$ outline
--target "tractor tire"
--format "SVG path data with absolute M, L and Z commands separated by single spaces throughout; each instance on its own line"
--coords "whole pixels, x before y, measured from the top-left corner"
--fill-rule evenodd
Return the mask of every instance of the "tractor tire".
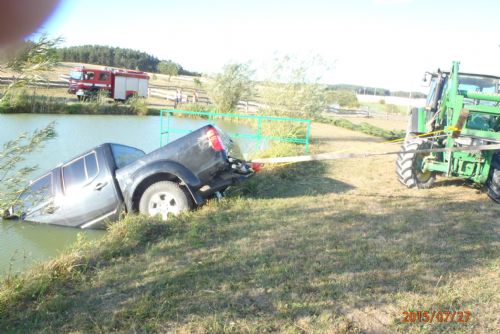
M 139 212 L 151 216 L 161 215 L 162 220 L 167 221 L 170 215 L 176 215 L 185 210 L 189 210 L 191 207 L 191 201 L 187 194 L 177 183 L 169 181 L 160 181 L 151 185 L 145 190 L 140 199 L 139 206 Z
M 497 152 L 493 157 L 491 165 L 490 175 L 487 183 L 488 191 L 488 196 L 495 202 L 500 204 L 500 152 Z
M 409 153 L 405 153 L 408 151 L 430 148 L 430 142 L 424 139 L 418 138 L 414 138 L 407 141 L 405 141 L 401 148 L 401 151 L 398 155 L 396 163 L 396 173 L 400 183 L 409 188 L 416 187 L 420 189 L 427 189 L 431 187 L 435 181 L 436 174 L 432 172 L 423 172 L 420 170 L 420 166 L 425 154 Z

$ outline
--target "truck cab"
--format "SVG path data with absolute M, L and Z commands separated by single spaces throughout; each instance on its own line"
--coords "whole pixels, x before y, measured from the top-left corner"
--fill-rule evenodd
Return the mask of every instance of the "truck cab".
M 108 95 L 110 95 L 112 84 L 112 76 L 110 72 L 105 70 L 91 69 L 87 69 L 83 67 L 78 67 L 73 69 L 70 73 L 69 86 L 68 92 L 77 95 L 79 100 L 83 100 L 87 96 L 90 94 L 97 94 L 98 91 L 102 90 L 107 91 Z

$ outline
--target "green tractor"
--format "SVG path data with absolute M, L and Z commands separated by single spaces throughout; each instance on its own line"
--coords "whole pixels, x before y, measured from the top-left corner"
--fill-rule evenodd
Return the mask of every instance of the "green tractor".
M 468 179 L 480 184 L 485 184 L 490 198 L 500 204 L 500 150 L 474 150 L 474 146 L 486 147 L 500 144 L 500 77 L 485 75 L 459 73 L 459 62 L 454 62 L 450 72 L 426 73 L 426 78 L 430 76 L 430 89 L 425 107 L 412 109 L 406 139 L 398 156 L 396 170 L 399 181 L 407 187 L 430 188 L 433 184 L 437 174 Z M 436 152 L 413 152 L 418 150 L 443 149 L 452 147 L 454 151 Z

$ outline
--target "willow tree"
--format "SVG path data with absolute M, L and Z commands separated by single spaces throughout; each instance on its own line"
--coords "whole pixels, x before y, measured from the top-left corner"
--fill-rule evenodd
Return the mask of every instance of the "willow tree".
M 36 41 L 26 41 L 16 50 L 12 54 L 4 55 L 4 59 L 0 59 L 0 72 L 13 72 L 14 76 L 13 80 L 4 91 L 4 93 L 0 100 L 3 101 L 9 97 L 9 93 L 15 88 L 24 87 L 38 81 L 47 81 L 45 74 L 53 69 L 58 62 L 58 56 L 55 47 L 61 42 L 61 38 L 52 39 L 48 37 L 43 33 Z
M 51 123 L 44 128 L 36 130 L 32 134 L 24 133 L 15 138 L 3 144 L 0 150 L 0 209 L 2 213 L 11 206 L 16 204 L 18 198 L 21 192 L 25 190 L 27 186 L 27 178 L 37 169 L 38 165 L 27 166 L 23 166 L 28 155 L 42 148 L 45 141 L 54 138 L 56 135 L 54 123 Z
M 311 59 L 301 60 L 290 56 L 276 57 L 272 62 L 270 73 L 268 79 L 264 81 L 260 90 L 260 94 L 264 105 L 262 112 L 269 114 L 281 115 L 310 118 L 320 114 L 327 106 L 326 86 L 321 83 L 324 75 L 329 69 L 326 63 L 321 59 L 317 57 Z
M 27 188 L 27 179 L 33 171 L 37 169 L 37 165 L 27 166 L 25 162 L 27 156 L 43 147 L 44 142 L 56 136 L 55 127 L 55 123 L 50 123 L 44 128 L 37 130 L 30 134 L 26 133 L 21 134 L 16 138 L 6 142 L 0 148 L 0 215 L 8 208 L 12 205 L 15 205 L 19 194 Z M 0 101 L 5 102 L 12 90 L 18 87 L 23 87 L 39 80 L 45 80 L 44 73 L 52 69 L 57 62 L 57 57 L 54 48 L 61 39 L 49 39 L 46 35 L 42 35 L 38 40 L 26 42 L 20 50 L 19 50 L 0 65 L 0 70 L 9 70 L 15 73 L 14 81 L 7 87 Z
M 212 78 L 213 79 L 208 86 L 208 94 L 211 100 L 215 105 L 218 111 L 222 113 L 227 113 L 232 112 L 236 109 L 238 102 L 248 98 L 252 93 L 254 85 L 251 79 L 253 72 L 249 64 L 228 64 L 224 66 L 223 71 Z

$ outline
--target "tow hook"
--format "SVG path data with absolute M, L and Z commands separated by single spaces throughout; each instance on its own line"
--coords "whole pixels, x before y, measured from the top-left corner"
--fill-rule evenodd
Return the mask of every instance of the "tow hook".
M 249 165 L 247 163 L 240 160 L 229 157 L 228 160 L 231 164 L 231 169 L 240 174 L 248 174 L 252 172 Z

